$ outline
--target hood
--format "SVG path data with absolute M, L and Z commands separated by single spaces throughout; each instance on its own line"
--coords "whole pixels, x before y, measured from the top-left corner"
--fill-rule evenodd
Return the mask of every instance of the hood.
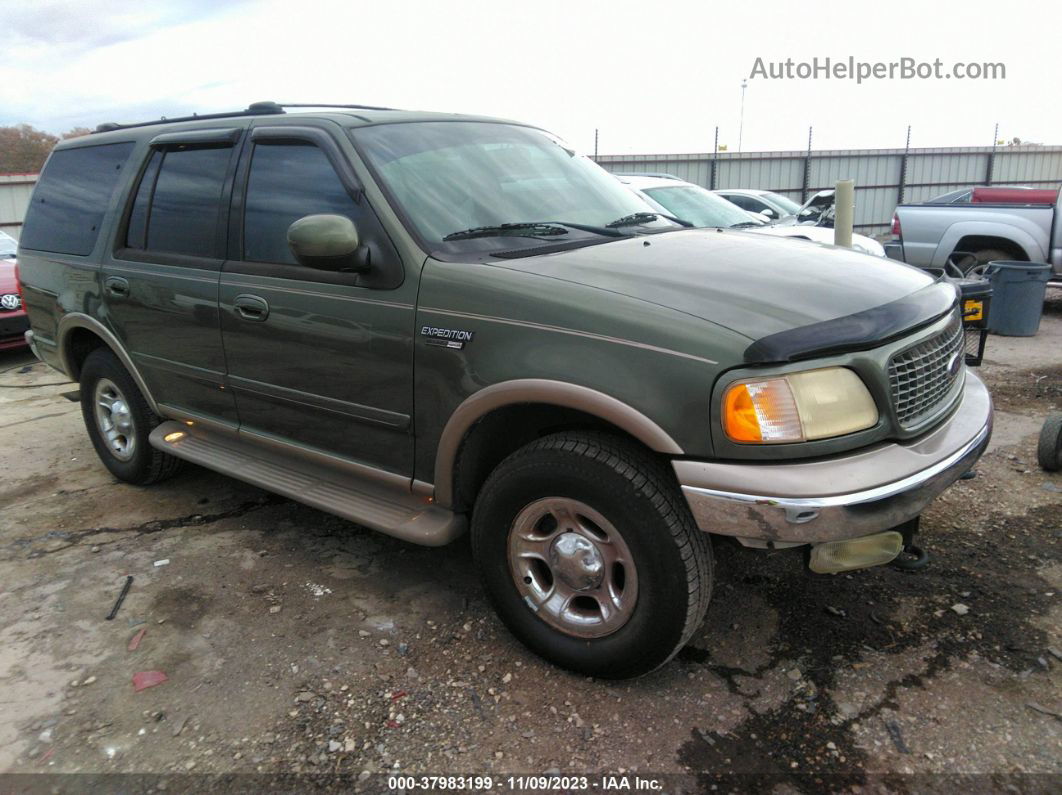
M 0 294 L 17 293 L 16 268 L 16 261 L 13 259 L 0 258 Z
M 933 283 L 933 279 L 922 271 L 903 264 L 838 248 L 795 244 L 763 234 L 713 229 L 690 229 L 612 242 L 563 252 L 507 261 L 503 267 L 582 284 L 663 306 L 724 326 L 754 340 L 773 334 L 858 313 L 900 299 Z
M 748 230 L 764 234 L 798 239 L 803 238 L 819 244 L 834 245 L 834 230 L 830 228 L 808 225 L 772 225 L 772 226 L 753 229 Z M 852 245 L 855 250 L 875 256 L 885 256 L 884 248 L 876 241 L 869 237 L 858 234 L 852 234 Z

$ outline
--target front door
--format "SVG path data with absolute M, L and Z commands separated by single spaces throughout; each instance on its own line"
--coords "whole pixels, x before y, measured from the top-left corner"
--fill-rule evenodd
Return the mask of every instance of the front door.
M 334 139 L 321 128 L 277 126 L 253 129 L 250 154 L 238 173 L 233 205 L 235 246 L 221 276 L 219 297 L 229 385 L 235 396 L 243 433 L 289 442 L 408 477 L 412 475 L 412 338 L 416 284 L 414 278 L 404 278 L 402 263 Z M 287 229 L 294 221 L 311 214 L 339 214 L 352 218 L 368 251 L 372 270 L 365 275 L 319 270 L 298 264 L 287 244 Z

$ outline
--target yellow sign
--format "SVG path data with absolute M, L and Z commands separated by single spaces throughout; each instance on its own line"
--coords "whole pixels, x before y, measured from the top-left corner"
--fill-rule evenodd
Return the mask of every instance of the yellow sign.
M 963 320 L 967 322 L 980 321 L 983 317 L 983 301 L 979 300 L 969 299 L 964 302 Z

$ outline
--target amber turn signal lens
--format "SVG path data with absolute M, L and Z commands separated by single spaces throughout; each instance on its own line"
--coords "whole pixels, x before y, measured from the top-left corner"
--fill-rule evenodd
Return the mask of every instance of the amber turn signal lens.
M 723 413 L 726 434 L 735 441 L 746 442 L 762 442 L 762 435 L 754 404 L 745 384 L 738 384 L 730 389 L 726 394 Z

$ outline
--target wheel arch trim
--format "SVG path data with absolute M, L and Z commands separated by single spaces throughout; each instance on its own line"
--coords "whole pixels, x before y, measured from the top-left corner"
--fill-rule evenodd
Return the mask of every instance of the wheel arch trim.
M 115 354 L 134 380 L 153 412 L 160 414 L 158 406 L 141 374 L 122 344 L 110 330 L 98 320 L 82 313 L 68 313 L 60 320 L 57 333 L 59 352 L 64 371 L 69 377 L 74 378 L 76 368 L 72 365 L 70 344 L 71 334 L 75 329 L 85 329 L 95 334 Z
M 462 443 L 477 422 L 497 409 L 524 404 L 542 404 L 578 410 L 594 416 L 623 430 L 656 452 L 672 455 L 683 455 L 684 451 L 667 432 L 647 416 L 618 399 L 595 389 L 565 382 L 546 379 L 517 379 L 494 384 L 469 395 L 451 415 L 444 428 L 437 448 L 434 478 L 436 504 L 445 507 L 453 506 L 456 465 Z

